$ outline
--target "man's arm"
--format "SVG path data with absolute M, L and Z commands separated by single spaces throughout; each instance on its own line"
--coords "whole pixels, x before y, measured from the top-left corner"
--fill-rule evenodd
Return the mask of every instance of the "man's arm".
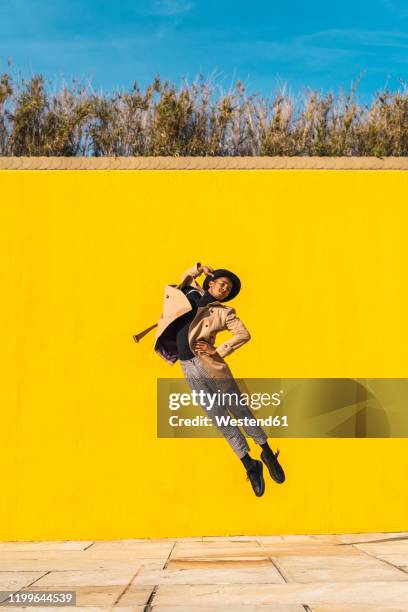
M 195 279 L 202 274 L 202 270 L 201 263 L 196 263 L 194 266 L 188 269 L 182 274 L 181 281 L 179 287 L 186 285 L 190 285 L 197 286 Z
M 225 324 L 227 328 L 233 335 L 231 338 L 216 348 L 216 352 L 223 358 L 250 340 L 251 336 L 248 330 L 241 320 L 236 315 L 235 309 L 231 308 L 231 309 L 226 318 Z
M 202 290 L 202 288 L 199 284 L 195 279 L 203 273 L 212 275 L 213 269 L 209 266 L 207 266 L 198 262 L 192 267 L 188 269 L 183 273 L 180 284 L 177 286 L 180 288 L 186 285 Z

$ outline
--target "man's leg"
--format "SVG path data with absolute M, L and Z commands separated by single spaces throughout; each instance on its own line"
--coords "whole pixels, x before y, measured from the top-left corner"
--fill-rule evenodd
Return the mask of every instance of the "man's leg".
M 234 452 L 242 462 L 247 472 L 247 477 L 250 481 L 255 494 L 259 497 L 263 495 L 265 487 L 262 471 L 262 462 L 252 459 L 249 454 L 249 447 L 245 437 L 237 426 L 227 425 L 218 425 L 214 416 L 229 416 L 228 411 L 222 403 L 215 402 L 211 409 L 207 411 L 208 402 L 205 402 L 203 408 L 212 422 L 221 432 L 231 447 Z M 192 390 L 200 391 L 202 390 L 208 393 L 217 393 L 217 388 L 216 379 L 211 379 L 197 356 L 189 360 L 180 361 L 181 366 L 187 382 Z
M 271 476 L 277 483 L 283 483 L 285 479 L 284 471 L 278 461 L 279 449 L 275 455 L 270 447 L 267 440 L 267 435 L 260 425 L 242 425 L 247 434 L 262 448 L 261 459 L 267 466 Z M 241 392 L 235 380 L 231 379 L 228 383 L 228 389 L 224 392 L 234 394 L 230 402 L 228 402 L 229 396 L 227 396 L 227 406 L 231 413 L 237 418 L 256 418 L 255 416 L 246 404 L 241 404 L 239 400 Z M 236 396 L 237 401 L 234 400 Z
M 225 405 L 235 418 L 240 419 L 246 418 L 251 419 L 255 419 L 255 416 L 246 404 L 241 404 L 239 400 L 241 395 L 241 392 L 235 380 L 231 379 L 228 383 L 227 387 L 224 387 L 223 392 L 227 394 L 233 394 L 230 402 L 229 400 L 229 396 L 226 396 Z M 242 426 L 246 432 L 255 442 L 261 446 L 267 444 L 267 435 L 261 426 L 248 424 Z
M 215 402 L 211 410 L 207 410 L 208 402 L 205 402 L 203 408 L 206 414 L 211 420 L 214 426 L 218 428 L 226 439 L 235 453 L 240 459 L 249 452 L 249 447 L 245 437 L 237 426 L 225 425 L 218 425 L 214 417 L 217 416 L 229 416 L 227 408 L 220 403 Z M 198 392 L 202 390 L 206 393 L 215 394 L 217 390 L 215 379 L 211 379 L 200 363 L 198 356 L 189 360 L 180 362 L 185 377 L 191 389 Z

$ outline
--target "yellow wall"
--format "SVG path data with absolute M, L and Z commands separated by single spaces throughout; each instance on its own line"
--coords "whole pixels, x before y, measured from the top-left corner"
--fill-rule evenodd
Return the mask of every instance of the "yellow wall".
M 165 283 L 178 283 L 181 272 L 198 261 L 238 272 L 244 289 L 232 304 L 251 331 L 252 340 L 227 359 L 236 377 L 408 377 L 407 205 L 408 172 L 397 171 L 276 170 L 272 171 L 0 171 L 1 285 L 1 403 L 2 407 L 0 540 L 118 538 L 245 534 L 312 533 L 407 530 L 408 445 L 406 439 L 280 439 L 279 446 L 288 481 L 281 486 L 267 478 L 265 496 L 256 499 L 239 461 L 223 439 L 156 439 L 156 378 L 182 375 L 178 364 L 170 367 L 152 351 L 154 331 L 136 346 L 131 336 L 159 318 Z

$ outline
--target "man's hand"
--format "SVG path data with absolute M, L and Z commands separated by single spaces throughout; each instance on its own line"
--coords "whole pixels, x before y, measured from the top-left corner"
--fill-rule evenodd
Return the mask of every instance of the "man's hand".
M 216 353 L 216 349 L 214 346 L 203 340 L 199 340 L 193 345 L 195 350 L 199 353 L 204 353 L 210 355 L 212 355 Z
M 213 268 L 209 266 L 203 265 L 202 264 L 199 268 L 199 272 L 202 273 L 203 273 L 207 276 L 213 276 Z

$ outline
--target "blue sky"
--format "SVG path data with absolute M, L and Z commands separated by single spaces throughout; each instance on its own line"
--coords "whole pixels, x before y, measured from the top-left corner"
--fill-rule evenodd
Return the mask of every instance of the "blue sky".
M 365 71 L 358 90 L 363 99 L 369 101 L 377 89 L 387 86 L 393 90 L 399 87 L 398 77 L 408 83 L 408 0 L 343 0 L 339 2 L 254 0 L 250 1 L 224 0 L 0 0 L 0 71 L 6 70 L 8 57 L 13 61 L 13 73 L 20 71 L 26 76 L 39 72 L 58 82 L 76 77 L 91 80 L 95 90 L 129 89 L 134 81 L 144 88 L 157 74 L 179 85 L 184 77 L 190 84 L 201 72 L 225 91 L 239 78 L 249 91 L 268 96 L 282 86 L 295 95 L 305 86 L 325 92 L 331 89 L 336 93 L 340 87 L 348 89 L 361 71 Z

